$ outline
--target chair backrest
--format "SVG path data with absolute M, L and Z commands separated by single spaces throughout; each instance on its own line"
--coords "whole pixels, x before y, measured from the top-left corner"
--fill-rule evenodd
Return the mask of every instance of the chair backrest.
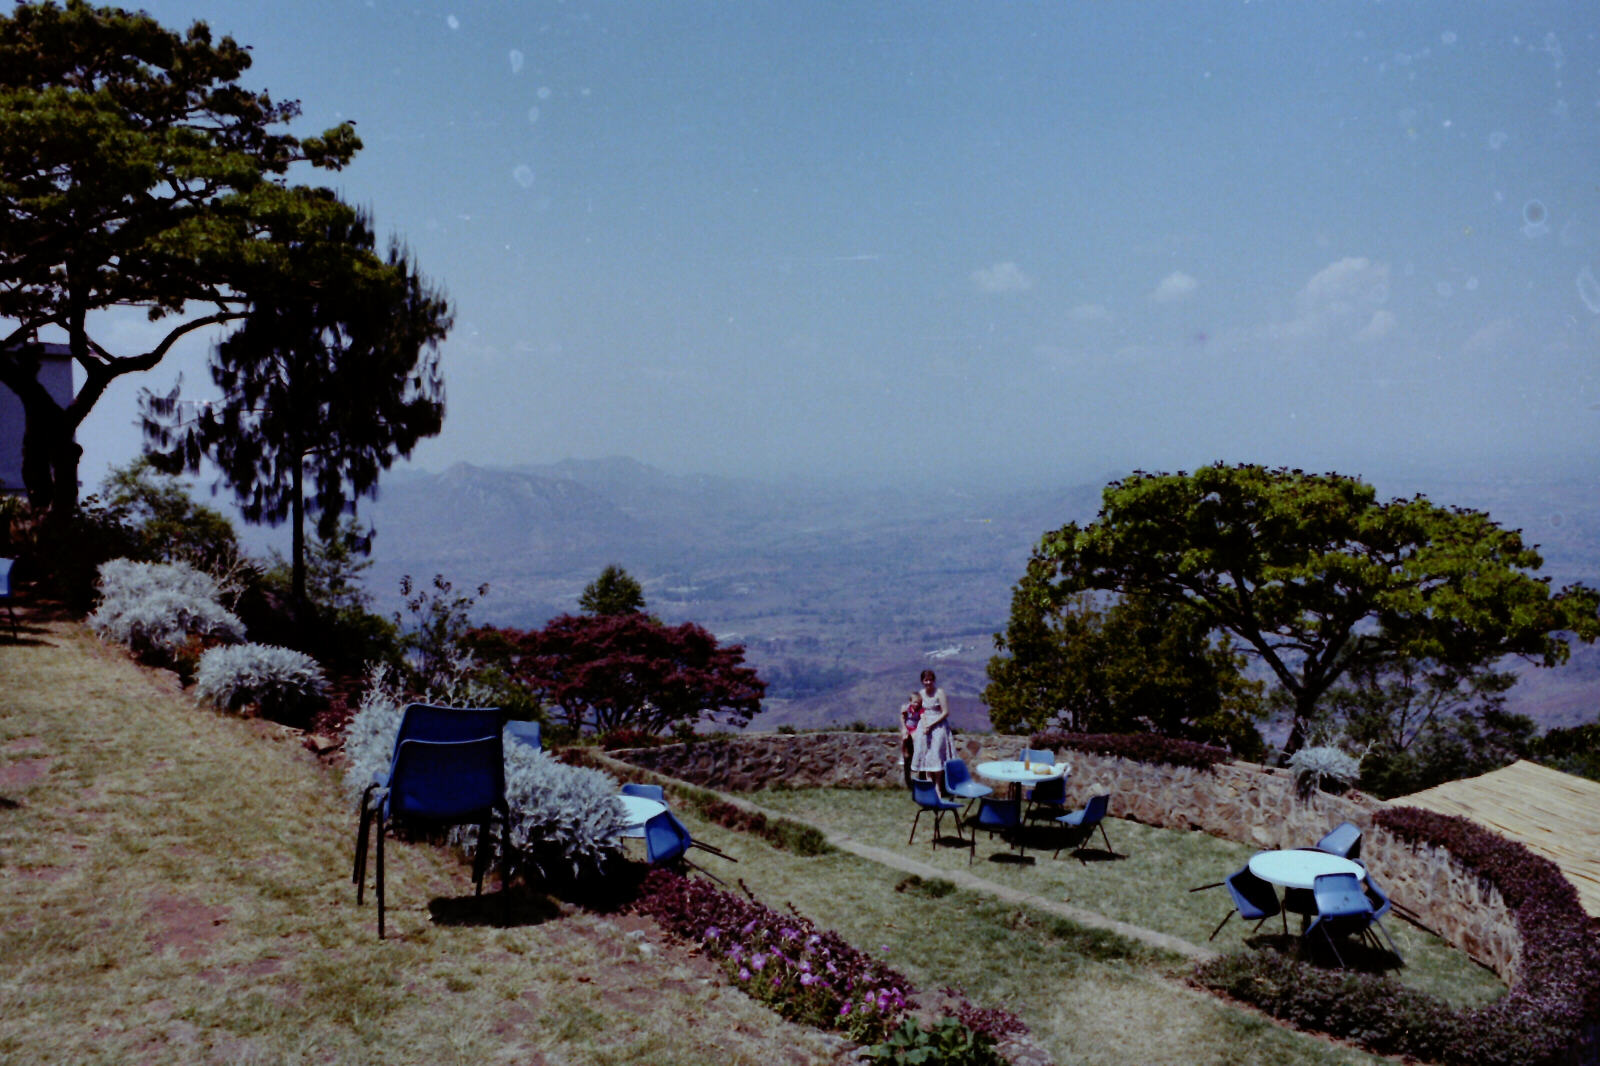
M 1059 777 L 1041 781 L 1034 786 L 1031 797 L 1034 803 L 1059 806 L 1065 804 L 1065 781 Z
M 1373 908 L 1375 919 L 1382 919 L 1389 911 L 1392 905 L 1386 893 L 1369 871 L 1365 880 L 1365 894 Z
M 669 811 L 663 811 L 646 822 L 644 830 L 648 863 L 655 864 L 675 861 L 683 855 L 692 844 L 692 838 L 687 828 Z
M 1048 749 L 1024 749 L 1019 758 L 1035 763 L 1042 763 L 1054 765 L 1056 758 L 1055 753 Z
M 1313 895 L 1319 917 L 1351 917 L 1372 914 L 1372 907 L 1362 890 L 1359 878 L 1353 873 L 1318 874 L 1313 883 Z
M 12 558 L 0 558 L 0 597 L 7 597 L 11 596 L 10 583 L 10 575 L 14 562 Z
M 1360 853 L 1361 829 L 1347 821 L 1337 826 L 1317 842 L 1314 849 L 1350 859 L 1356 859 Z
M 1278 913 L 1280 907 L 1276 889 L 1272 884 L 1255 875 L 1246 866 L 1225 880 L 1225 884 L 1238 910 L 1247 917 L 1256 916 L 1270 916 Z
M 980 800 L 977 822 L 980 826 L 991 827 L 1018 826 L 1021 822 L 1020 802 L 1013 799 L 998 799 L 985 797 Z
M 476 820 L 504 802 L 504 770 L 502 740 L 498 735 L 463 741 L 405 740 L 397 747 L 389 781 L 389 812 L 391 817 L 434 820 L 442 822 Z
M 915 802 L 920 806 L 930 808 L 937 808 L 941 806 L 941 802 L 936 785 L 932 781 L 914 780 L 912 782 L 912 795 Z
M 445 707 L 413 702 L 404 709 L 396 741 L 396 751 L 400 743 L 410 740 L 437 741 L 455 741 L 474 740 L 489 736 L 500 737 L 503 726 L 503 713 L 497 708 L 463 708 Z
M 1109 794 L 1102 794 L 1090 798 L 1084 809 L 1084 815 L 1079 826 L 1086 828 L 1100 822 L 1107 814 L 1110 796 Z
M 661 785 L 642 783 L 631 783 L 621 785 L 621 794 L 649 799 L 665 803 L 664 789 Z
M 512 720 L 505 723 L 505 733 L 510 739 L 528 746 L 537 750 L 542 750 L 541 725 L 538 721 L 528 720 Z
M 945 780 L 947 789 L 971 781 L 971 775 L 964 761 L 959 758 L 953 758 L 945 761 Z

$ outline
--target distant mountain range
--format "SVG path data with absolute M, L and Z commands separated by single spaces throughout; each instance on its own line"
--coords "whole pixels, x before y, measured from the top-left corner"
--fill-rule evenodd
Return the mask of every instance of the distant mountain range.
M 1069 521 L 1090 521 L 1098 511 L 1102 484 L 1025 492 L 868 490 L 671 475 L 631 459 L 611 459 L 505 469 L 458 464 L 438 474 L 404 473 L 386 480 L 380 499 L 361 508 L 378 532 L 368 584 L 386 614 L 398 609 L 401 575 L 427 582 L 437 572 L 463 589 L 490 583 L 478 615 L 486 623 L 531 628 L 576 607 L 580 592 L 608 563 L 620 564 L 642 583 L 650 611 L 668 622 L 696 621 L 726 641 L 744 643 L 749 660 L 769 682 L 769 697 L 756 728 L 811 727 L 857 721 L 888 724 L 924 666 L 934 668 L 951 697 L 957 729 L 987 729 L 987 714 L 979 699 L 995 633 L 1005 627 L 1013 587 L 1040 535 Z M 1591 479 L 1378 485 L 1385 497 L 1423 491 L 1436 502 L 1481 508 L 1542 546 L 1555 584 L 1600 582 L 1600 502 Z M 1530 670 L 1514 692 L 1516 708 L 1552 726 L 1592 720 L 1600 706 L 1600 652 L 1581 647 L 1563 670 Z

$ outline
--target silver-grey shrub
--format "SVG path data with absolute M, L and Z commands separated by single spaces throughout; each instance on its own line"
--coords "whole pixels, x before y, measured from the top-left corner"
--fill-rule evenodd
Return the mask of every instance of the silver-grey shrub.
M 327 684 L 322 667 L 311 656 L 299 651 L 277 646 L 249 643 L 211 648 L 201 656 L 196 675 L 196 695 L 223 710 L 238 711 L 254 704 L 264 715 L 279 718 L 303 713 L 326 696 Z
M 119 558 L 102 564 L 99 571 L 100 604 L 87 621 L 100 638 L 123 644 L 139 655 L 159 654 L 171 657 L 192 635 L 219 642 L 237 642 L 244 638 L 244 626 L 238 618 L 222 606 L 219 585 L 213 577 L 184 562 L 146 563 Z
M 623 820 L 617 800 L 618 783 L 601 771 L 567 765 L 545 753 L 510 739 L 505 742 L 506 796 L 511 815 L 510 838 L 519 857 L 547 874 L 570 870 L 575 878 L 596 872 L 621 853 Z M 406 700 L 386 668 L 372 669 L 357 710 L 346 728 L 344 790 L 355 802 L 376 774 L 388 771 Z M 428 702 L 443 706 L 482 706 L 482 693 L 462 684 L 428 694 Z M 466 830 L 453 837 L 470 850 L 475 846 L 475 831 Z
M 1319 745 L 1298 749 L 1290 758 L 1288 764 L 1303 792 L 1326 788 L 1326 783 L 1331 781 L 1345 787 L 1354 787 L 1360 776 L 1360 765 L 1358 759 L 1333 746 Z

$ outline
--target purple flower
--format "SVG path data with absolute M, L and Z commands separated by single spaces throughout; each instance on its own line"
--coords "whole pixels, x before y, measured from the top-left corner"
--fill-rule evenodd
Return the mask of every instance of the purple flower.
M 707 939 L 712 940 L 718 939 L 721 935 L 721 929 L 715 926 L 712 926 L 707 928 L 704 935 Z
M 839 1016 L 842 1017 L 848 1016 L 851 1012 L 851 1004 L 847 1001 L 841 1005 L 839 1012 Z
M 751 972 L 746 968 L 741 968 L 739 972 L 739 980 L 744 981 L 749 981 L 751 978 Z
M 762 971 L 766 964 L 767 956 L 759 953 L 752 956 L 750 962 L 751 968 L 758 972 Z
M 803 986 L 808 987 L 820 980 L 815 975 L 808 973 L 803 973 L 798 982 Z
M 772 981 L 773 987 L 779 987 L 782 983 L 782 977 L 778 974 L 774 974 Z

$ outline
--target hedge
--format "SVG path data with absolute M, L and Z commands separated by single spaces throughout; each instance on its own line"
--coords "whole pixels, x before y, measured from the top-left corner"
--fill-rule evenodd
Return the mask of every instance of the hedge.
M 1380 1053 L 1406 1055 L 1433 1062 L 1479 1066 L 1514 1066 L 1596 1060 L 1595 1020 L 1600 1011 L 1600 950 L 1574 888 L 1553 862 L 1464 818 L 1408 807 L 1377 810 L 1372 820 L 1406 843 L 1441 848 L 1500 893 L 1522 938 L 1517 980 L 1507 995 L 1486 1006 L 1457 1010 L 1425 993 L 1409 989 L 1386 977 L 1327 971 L 1271 953 L 1229 956 L 1201 964 L 1195 973 L 1199 984 L 1252 1004 L 1299 1027 L 1329 1032 Z
M 1208 772 L 1217 765 L 1231 761 L 1235 757 L 1225 748 L 1153 734 L 1091 734 L 1054 731 L 1044 731 L 1034 734 L 1030 740 L 1031 745 L 1055 750 L 1064 749 L 1124 758 L 1132 761 L 1192 768 Z

